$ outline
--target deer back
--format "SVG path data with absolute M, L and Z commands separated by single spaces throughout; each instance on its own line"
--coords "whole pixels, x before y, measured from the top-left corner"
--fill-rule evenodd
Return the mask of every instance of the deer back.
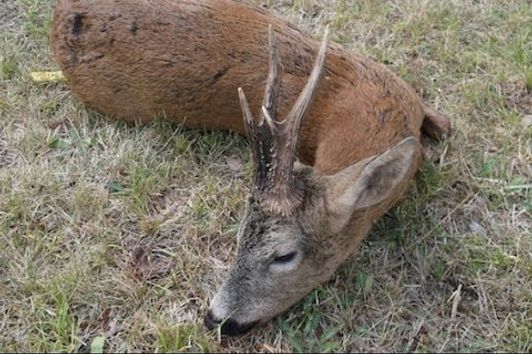
M 156 116 L 183 123 L 187 126 L 229 130 L 246 135 L 241 117 L 237 88 L 243 87 L 253 112 L 258 115 L 268 72 L 268 27 L 271 23 L 276 35 L 284 72 L 280 93 L 279 114 L 286 115 L 301 91 L 310 73 L 319 43 L 266 11 L 240 2 L 229 0 L 159 0 L 152 2 L 141 0 L 60 0 L 55 10 L 51 38 L 52 50 L 73 91 L 82 102 L 107 115 L 121 120 L 149 122 Z M 299 159 L 325 172 L 333 173 L 353 162 L 384 151 L 394 143 L 407 136 L 418 136 L 423 116 L 422 104 L 412 89 L 382 65 L 332 44 L 327 53 L 324 79 L 302 128 L 298 149 Z

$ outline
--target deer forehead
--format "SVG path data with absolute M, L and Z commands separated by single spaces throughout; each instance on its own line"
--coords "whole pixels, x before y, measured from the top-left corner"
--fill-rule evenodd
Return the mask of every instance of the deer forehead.
M 239 235 L 239 243 L 244 247 L 249 248 L 260 248 L 269 247 L 276 244 L 289 244 L 297 241 L 298 230 L 297 221 L 294 217 L 282 217 L 270 216 L 255 209 L 255 212 L 251 211 L 247 215 L 243 221 Z

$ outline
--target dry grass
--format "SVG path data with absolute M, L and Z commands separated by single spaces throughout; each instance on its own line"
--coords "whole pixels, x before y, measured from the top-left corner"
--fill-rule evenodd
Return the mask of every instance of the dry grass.
M 425 100 L 452 117 L 456 132 L 444 142 L 428 147 L 426 161 L 406 199 L 379 222 L 359 252 L 331 280 L 275 321 L 241 338 L 226 340 L 204 330 L 200 318 L 236 250 L 234 237 L 250 172 L 247 142 L 228 134 L 186 130 L 160 122 L 144 127 L 124 126 L 86 110 L 63 85 L 34 85 L 28 77 L 32 70 L 57 70 L 46 43 L 53 0 L 0 0 L 0 351 L 83 351 L 104 349 L 108 351 L 512 351 L 531 351 L 532 318 L 531 155 L 532 73 L 532 7 L 523 0 L 383 1 L 327 0 L 254 1 L 271 8 L 308 33 L 321 33 L 324 23 L 331 23 L 335 40 L 390 66 L 421 93 Z

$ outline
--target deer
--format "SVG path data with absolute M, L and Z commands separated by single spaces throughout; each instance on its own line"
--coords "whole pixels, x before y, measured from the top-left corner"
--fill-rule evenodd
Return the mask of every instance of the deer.
M 231 336 L 246 333 L 258 324 L 265 324 L 297 303 L 314 289 L 332 278 L 339 267 L 355 253 L 376 222 L 404 197 L 423 159 L 421 136 L 439 139 L 450 133 L 451 126 L 447 117 L 424 104 L 413 88 L 382 64 L 330 41 L 328 28 L 319 42 L 276 15 L 245 1 L 221 0 L 58 0 L 54 12 L 50 40 L 53 54 L 75 96 L 87 106 L 111 118 L 131 122 L 148 123 L 161 118 L 192 128 L 232 131 L 248 139 L 252 157 L 253 175 L 237 235 L 236 257 L 204 315 L 204 323 L 209 330 L 218 328 L 222 334 Z

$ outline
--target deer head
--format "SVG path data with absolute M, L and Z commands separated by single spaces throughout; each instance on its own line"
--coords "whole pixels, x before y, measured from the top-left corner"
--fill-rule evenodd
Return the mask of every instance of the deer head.
M 277 104 L 283 71 L 271 25 L 269 31 L 270 67 L 259 123 L 254 119 L 243 90 L 239 88 L 239 96 L 253 157 L 254 169 L 254 181 L 247 199 L 245 214 L 238 231 L 238 249 L 236 259 L 225 280 L 212 302 L 204 323 L 211 329 L 221 325 L 221 332 L 230 335 L 242 334 L 258 323 L 266 322 L 301 299 L 314 288 L 329 279 L 338 267 L 355 249 L 370 229 L 372 224 L 399 196 L 416 169 L 419 152 L 418 139 L 411 137 L 405 139 L 379 156 L 373 156 L 358 162 L 333 175 L 324 175 L 314 169 L 296 161 L 296 147 L 302 120 L 311 105 L 318 88 L 322 74 L 328 45 L 328 29 L 325 34 L 314 67 L 306 85 L 288 115 L 282 120 L 276 119 Z

